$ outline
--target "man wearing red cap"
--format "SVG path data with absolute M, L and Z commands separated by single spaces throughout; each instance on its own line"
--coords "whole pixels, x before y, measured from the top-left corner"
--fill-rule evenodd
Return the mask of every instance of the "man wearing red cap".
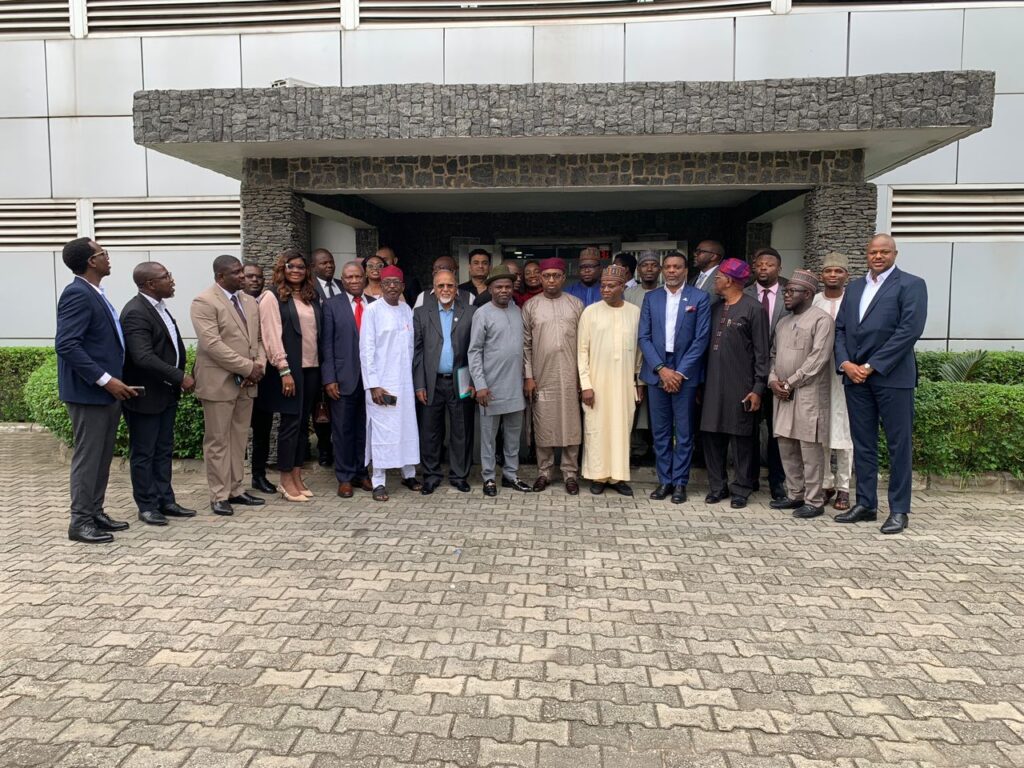
M 366 464 L 372 464 L 373 499 L 387 502 L 386 469 L 401 468 L 402 484 L 411 490 L 420 491 L 423 487 L 415 477 L 415 468 L 420 459 L 412 371 L 413 366 L 414 336 L 413 314 L 407 303 L 401 301 L 404 288 L 404 275 L 399 267 L 389 266 L 381 270 L 382 300 L 368 305 L 363 314 L 360 332 L 360 360 L 366 396 L 367 427 L 366 432 Z
M 537 449 L 538 476 L 532 490 L 541 492 L 550 484 L 556 446 L 561 448 L 561 470 L 566 490 L 570 495 L 578 494 L 579 449 L 582 439 L 577 358 L 577 326 L 584 307 L 580 300 L 564 292 L 566 265 L 562 259 L 550 258 L 541 262 L 540 270 L 543 292 L 527 301 L 522 309 L 524 356 L 524 392 L 532 407 L 533 426 Z
M 731 506 L 737 509 L 745 507 L 757 476 L 758 463 L 751 436 L 766 387 L 769 363 L 768 320 L 760 304 L 755 298 L 744 293 L 744 286 L 750 275 L 750 266 L 745 262 L 731 257 L 722 262 L 714 277 L 714 289 L 723 299 L 712 307 L 711 326 L 701 422 L 702 439 L 710 488 L 704 502 L 715 505 L 731 494 Z M 735 468 L 734 481 L 728 484 L 727 457 L 730 446 L 733 453 Z

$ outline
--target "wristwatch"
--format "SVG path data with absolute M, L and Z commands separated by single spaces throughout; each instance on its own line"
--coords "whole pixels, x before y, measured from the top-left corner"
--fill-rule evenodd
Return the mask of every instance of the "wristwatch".
M 870 372 L 871 371 L 873 370 L 871 365 L 869 364 L 871 363 L 864 363 L 863 368 Z
M 666 367 L 664 363 L 662 363 L 654 367 L 653 372 L 658 373 L 662 368 Z

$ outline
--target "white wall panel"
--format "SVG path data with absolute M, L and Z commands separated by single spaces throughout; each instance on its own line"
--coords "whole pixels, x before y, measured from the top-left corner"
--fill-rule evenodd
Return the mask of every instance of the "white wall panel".
M 847 13 L 814 13 L 773 16 L 739 17 L 736 21 L 736 80 L 754 80 L 775 78 L 841 76 L 846 74 Z
M 67 40 L 51 40 L 46 43 L 46 73 L 50 116 L 76 116 L 131 115 L 134 92 L 142 89 L 142 44 L 138 37 Z
M 28 119 L 0 119 L 0 198 L 31 198 L 51 196 L 49 146 L 46 118 Z
M 1024 350 L 1024 339 L 1018 338 L 1016 339 L 950 339 L 948 343 L 949 351 L 954 352 L 970 351 L 980 349 L 995 351 L 1020 351 Z
M 0 303 L 0 325 L 3 335 L 26 339 L 52 339 L 56 329 L 56 310 L 54 265 L 52 252 L 2 252 L 0 256 L 0 269 L 8 286 L 31 286 L 31 290 L 3 290 L 3 299 Z
M 625 81 L 639 81 L 696 80 L 700 81 L 733 80 L 734 36 L 734 22 L 732 18 L 687 20 L 652 23 L 633 23 L 625 25 Z
M 289 77 L 324 86 L 337 86 L 341 84 L 341 37 L 339 32 L 305 32 L 251 35 L 241 35 L 242 87 L 269 87 L 272 81 Z
M 444 82 L 449 84 L 476 83 L 514 84 L 531 82 L 533 77 L 533 27 L 488 27 L 484 28 L 452 28 L 445 30 L 444 47 Z
M 1020 339 L 1024 334 L 1024 302 L 1018 300 L 1019 288 L 1024 285 L 1024 242 L 995 243 L 979 242 L 975 243 L 955 243 L 953 254 L 953 282 L 950 331 L 950 338 L 987 339 Z M 1007 289 L 993 295 L 993 285 L 1003 286 Z
M 151 150 L 146 150 L 148 185 L 148 194 L 152 196 L 184 196 L 235 195 L 239 194 L 240 182 L 236 179 L 220 174 L 185 161 Z
M 850 14 L 849 75 L 897 72 L 916 72 L 960 69 L 963 28 L 963 10 L 916 10 L 901 12 L 888 11 Z
M 804 212 L 800 210 L 780 217 L 772 222 L 772 232 L 771 243 L 772 247 L 778 250 L 783 260 L 781 273 L 784 277 L 792 274 L 793 270 L 802 268 L 804 263 Z
M 229 254 L 240 258 L 240 248 L 225 248 L 217 250 L 193 250 L 189 251 L 153 250 L 148 254 L 149 259 L 163 264 L 173 275 L 175 283 L 175 296 L 167 301 L 169 310 L 173 316 L 187 345 L 194 344 L 195 334 L 189 315 L 191 303 L 194 297 L 213 284 L 212 262 L 218 255 Z
M 134 143 L 132 117 L 88 117 L 84 118 L 55 118 L 50 121 L 53 171 L 53 197 L 101 197 L 146 196 L 145 150 Z
M 624 24 L 596 24 L 592 25 L 554 26 L 539 26 L 534 29 L 534 82 L 586 83 L 591 82 L 622 82 L 624 75 Z
M 1024 35 L 1024 8 L 966 10 L 963 47 L 963 65 L 965 69 L 975 69 L 992 70 L 996 72 L 996 93 L 1024 93 L 1024 47 L 1021 42 Z
M 238 35 L 223 36 L 149 37 L 143 39 L 143 68 L 145 89 L 237 88 L 241 86 L 240 47 Z
M 310 235 L 311 249 L 324 248 L 330 251 L 334 257 L 336 268 L 336 276 L 340 276 L 342 267 L 345 262 L 356 258 L 356 245 L 355 228 L 345 223 L 331 220 L 311 213 L 310 218 Z
M 923 338 L 945 339 L 947 335 L 950 299 L 950 269 L 952 254 L 952 244 L 903 241 L 897 244 L 898 252 L 897 265 L 900 269 L 924 279 L 927 285 L 928 297 L 928 315 Z
M 443 83 L 444 73 L 444 29 L 386 29 L 345 31 L 342 40 L 342 85 L 353 86 L 383 83 Z
M 915 345 L 915 351 L 919 352 L 930 351 L 936 351 L 943 352 L 947 351 L 947 341 L 943 339 L 920 339 Z
M 0 117 L 23 117 L 46 116 L 47 112 L 46 97 L 46 74 L 44 43 L 40 41 L 12 41 L 0 43 Z
M 1024 154 L 1022 150 L 1021 127 L 1024 123 L 1024 95 L 996 95 L 992 126 L 986 130 L 960 141 L 958 173 L 958 182 L 963 183 L 1021 183 L 1024 179 Z
M 954 142 L 908 163 L 894 170 L 871 180 L 878 184 L 956 184 L 958 151 L 957 144 Z

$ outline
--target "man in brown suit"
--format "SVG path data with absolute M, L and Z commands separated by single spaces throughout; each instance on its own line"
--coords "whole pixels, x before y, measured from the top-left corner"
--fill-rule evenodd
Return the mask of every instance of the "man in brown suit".
M 215 284 L 197 296 L 191 305 L 191 318 L 197 337 L 196 363 L 194 368 L 195 394 L 203 405 L 205 430 L 203 448 L 213 513 L 232 516 L 234 504 L 257 506 L 265 504 L 264 500 L 248 494 L 243 488 L 243 463 L 256 385 L 265 373 L 266 357 L 261 342 L 257 302 L 241 290 L 244 277 L 243 265 L 236 257 L 222 254 L 213 261 Z

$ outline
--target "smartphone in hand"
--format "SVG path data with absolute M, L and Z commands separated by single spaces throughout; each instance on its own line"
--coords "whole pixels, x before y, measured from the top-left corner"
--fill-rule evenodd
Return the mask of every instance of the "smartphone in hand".
M 133 390 L 136 394 L 136 396 L 141 397 L 145 396 L 146 392 L 145 386 L 133 386 L 129 385 L 129 389 Z
M 397 396 L 390 394 L 383 394 L 383 401 L 385 405 L 392 406 L 397 405 Z

